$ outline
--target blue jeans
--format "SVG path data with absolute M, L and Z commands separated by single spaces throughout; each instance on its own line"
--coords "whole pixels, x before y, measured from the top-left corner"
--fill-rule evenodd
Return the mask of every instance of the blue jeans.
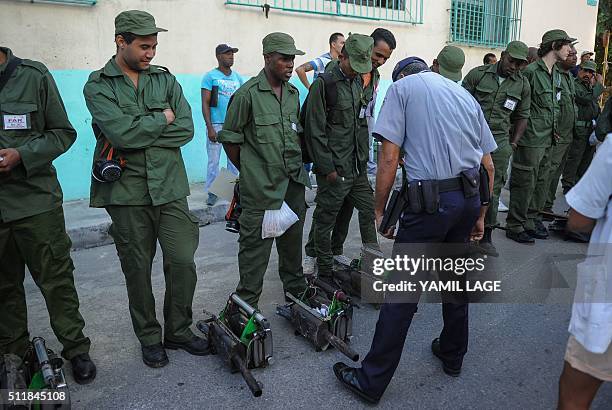
M 217 142 L 211 142 L 207 135 L 206 137 L 207 155 L 208 159 L 206 180 L 205 185 L 205 192 L 208 192 L 212 184 L 218 175 L 219 173 L 219 166 L 222 148 L 222 144 Z M 238 175 L 238 169 L 227 159 L 227 169 L 235 175 Z M 222 130 L 222 124 L 213 124 L 213 127 L 217 133 Z
M 363 389 L 374 397 L 381 397 L 388 386 L 399 363 L 407 334 L 413 317 L 417 310 L 417 303 L 393 303 L 388 298 L 381 308 L 370 351 L 362 362 L 362 367 L 357 370 L 357 377 Z M 441 192 L 439 211 L 434 214 L 415 214 L 404 212 L 396 238 L 395 245 L 414 243 L 466 243 L 469 239 L 469 235 L 479 215 L 480 209 L 480 200 L 478 196 L 466 199 L 461 191 Z M 467 351 L 468 339 L 468 303 L 442 303 L 444 326 L 440 336 L 440 351 L 446 363 L 454 367 L 460 367 Z

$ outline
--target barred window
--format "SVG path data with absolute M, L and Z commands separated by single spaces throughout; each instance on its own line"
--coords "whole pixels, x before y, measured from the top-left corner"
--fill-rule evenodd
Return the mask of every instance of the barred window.
M 454 43 L 501 48 L 506 46 L 510 41 L 517 40 L 520 36 L 522 8 L 522 0 L 453 0 L 450 12 L 450 41 Z
M 338 16 L 352 18 L 387 21 L 416 24 L 423 24 L 423 0 L 226 0 L 226 5 L 256 7 L 265 10 L 279 10 L 306 14 Z

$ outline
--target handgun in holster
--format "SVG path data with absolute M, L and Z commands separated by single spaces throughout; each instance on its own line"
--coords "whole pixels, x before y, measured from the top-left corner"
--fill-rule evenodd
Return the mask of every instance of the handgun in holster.
M 379 232 L 382 234 L 386 233 L 390 228 L 395 227 L 403 211 L 407 204 L 407 188 L 408 184 L 405 170 L 402 165 L 402 186 L 398 189 L 394 189 L 388 202 L 384 213 L 382 221 L 379 227 Z

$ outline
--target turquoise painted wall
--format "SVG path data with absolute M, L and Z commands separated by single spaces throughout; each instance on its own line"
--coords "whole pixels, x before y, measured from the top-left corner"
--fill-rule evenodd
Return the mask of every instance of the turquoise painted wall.
M 57 169 L 65 200 L 89 198 L 91 164 L 95 140 L 91 126 L 91 117 L 86 107 L 82 91 L 90 72 L 83 70 L 57 70 L 52 72 L 56 81 L 68 113 L 70 121 L 77 131 L 77 140 L 67 153 L 58 158 L 54 163 Z M 195 135 L 193 140 L 182 148 L 183 155 L 189 179 L 191 183 L 204 181 L 207 159 L 205 138 L 206 132 L 201 112 L 201 100 L 200 93 L 201 75 L 184 75 L 178 74 L 177 77 L 188 101 L 191 105 L 195 127 Z M 381 81 L 379 93 L 377 110 L 379 109 L 390 81 Z M 296 77 L 290 81 L 299 88 L 302 102 L 308 92 Z M 225 155 L 221 162 L 223 167 L 226 163 Z

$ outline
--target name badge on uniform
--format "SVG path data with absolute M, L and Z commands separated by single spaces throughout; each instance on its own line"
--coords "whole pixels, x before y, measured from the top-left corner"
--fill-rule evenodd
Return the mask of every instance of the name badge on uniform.
M 19 130 L 30 129 L 29 118 L 29 114 L 3 114 L 3 126 L 4 130 Z
M 297 132 L 298 131 L 297 124 L 295 123 L 291 123 L 291 127 L 293 131 Z
M 558 101 L 562 100 L 561 99 L 562 92 L 560 90 L 556 95 L 556 100 Z
M 365 118 L 366 111 L 366 107 L 364 106 L 362 106 L 360 111 L 359 118 L 363 119 L 364 118 Z
M 505 100 L 504 107 L 504 108 L 514 111 L 516 107 L 517 103 L 518 102 L 509 98 Z

